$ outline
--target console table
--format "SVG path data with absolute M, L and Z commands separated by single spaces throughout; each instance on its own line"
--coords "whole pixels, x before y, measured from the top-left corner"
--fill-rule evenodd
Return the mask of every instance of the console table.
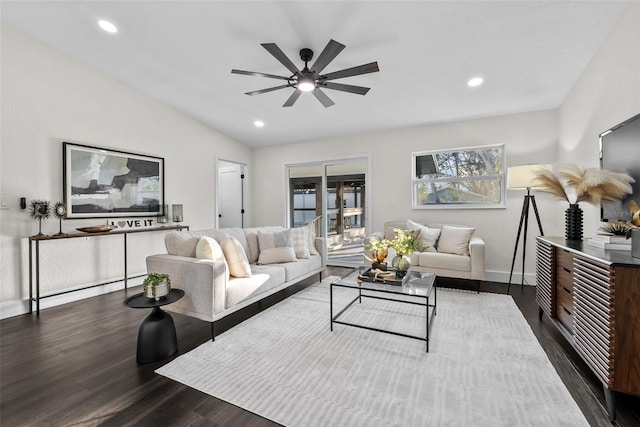
M 640 341 L 636 332 L 640 329 L 640 259 L 632 257 L 630 251 L 608 250 L 592 247 L 581 241 L 570 241 L 557 237 L 538 237 L 536 243 L 536 299 L 539 306 L 539 319 L 546 313 L 602 383 L 610 420 L 615 422 L 615 397 L 618 392 L 640 396 Z
M 127 235 L 134 233 L 176 230 L 189 230 L 189 226 L 185 225 L 177 225 L 173 226 L 164 226 L 134 229 L 128 229 L 89 233 L 85 232 L 77 232 L 65 234 L 43 235 L 35 235 L 29 237 L 29 313 L 33 313 L 33 304 L 35 301 L 36 309 L 36 315 L 39 316 L 40 304 L 41 299 L 114 283 L 120 280 L 111 281 L 60 292 L 43 296 L 40 295 L 40 261 L 39 257 L 40 249 L 40 242 L 64 239 L 88 237 L 96 237 L 110 235 L 122 235 L 124 242 L 124 286 L 126 291 L 128 278 L 127 267 Z M 33 248 L 35 242 L 35 263 L 33 259 Z M 35 265 L 35 282 L 34 279 L 34 263 Z M 35 285 L 35 297 L 34 294 L 34 283 Z

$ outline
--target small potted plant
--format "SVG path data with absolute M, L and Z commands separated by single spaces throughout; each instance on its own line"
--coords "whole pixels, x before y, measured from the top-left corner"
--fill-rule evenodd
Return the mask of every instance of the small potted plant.
M 143 283 L 143 293 L 147 298 L 158 300 L 169 293 L 171 289 L 171 280 L 168 274 L 162 273 L 149 273 L 145 279 Z

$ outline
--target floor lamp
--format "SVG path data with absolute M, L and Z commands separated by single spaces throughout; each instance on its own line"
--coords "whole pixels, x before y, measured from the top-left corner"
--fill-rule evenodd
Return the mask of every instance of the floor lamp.
M 526 248 L 528 225 L 530 205 L 534 211 L 540 233 L 540 235 L 544 235 L 534 196 L 530 194 L 530 190 L 535 187 L 535 182 L 536 172 L 542 167 L 546 165 L 533 165 L 529 164 L 508 168 L 508 181 L 507 188 L 510 190 L 526 190 L 526 194 L 524 198 L 520 220 L 513 255 L 507 293 L 509 294 L 518 247 L 521 235 L 523 236 L 522 259 L 522 275 L 521 288 L 524 284 Z

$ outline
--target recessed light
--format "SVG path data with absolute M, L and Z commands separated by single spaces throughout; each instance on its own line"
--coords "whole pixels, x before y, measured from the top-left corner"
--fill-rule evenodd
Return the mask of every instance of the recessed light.
M 254 120 L 254 125 L 257 127 L 262 127 L 264 126 L 264 122 L 260 120 L 256 120 L 255 122 Z
M 117 33 L 118 31 L 117 27 L 112 23 L 108 21 L 104 20 L 100 20 L 99 19 L 98 24 L 104 31 L 111 33 Z
M 483 82 L 483 78 L 479 77 L 474 77 L 467 82 L 467 85 L 470 87 L 476 87 L 482 84 Z

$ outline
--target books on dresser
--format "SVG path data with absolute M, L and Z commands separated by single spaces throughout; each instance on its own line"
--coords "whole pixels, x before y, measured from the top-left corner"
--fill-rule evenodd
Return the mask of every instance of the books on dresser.
M 626 239 L 626 236 L 612 235 L 608 235 L 598 234 L 592 238 L 587 241 L 588 245 L 608 250 L 631 250 L 631 239 Z

